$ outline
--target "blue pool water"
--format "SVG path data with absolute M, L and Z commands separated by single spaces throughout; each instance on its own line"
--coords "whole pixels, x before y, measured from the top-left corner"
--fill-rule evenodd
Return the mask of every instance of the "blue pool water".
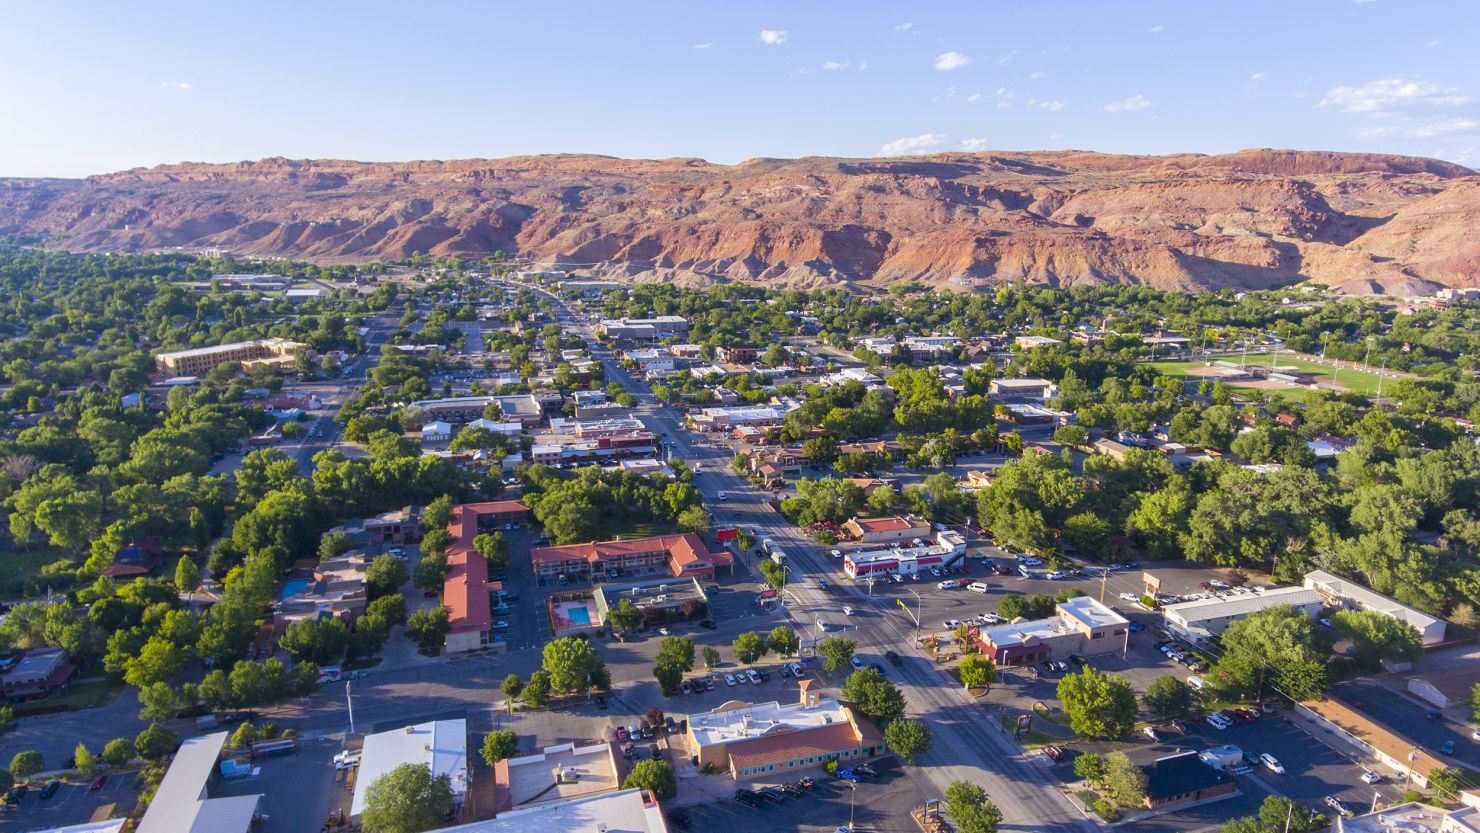
M 283 600 L 295 595 L 299 594 L 305 590 L 310 582 L 306 579 L 290 579 L 285 581 L 279 595 L 279 599 Z
M 573 622 L 582 625 L 591 625 L 590 611 L 584 607 L 572 607 L 565 611 L 566 616 Z

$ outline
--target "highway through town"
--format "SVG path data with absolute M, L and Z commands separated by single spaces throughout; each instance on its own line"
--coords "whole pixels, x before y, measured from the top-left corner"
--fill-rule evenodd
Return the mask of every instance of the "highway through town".
M 552 300 L 565 330 L 585 337 L 595 358 L 603 363 L 607 377 L 637 397 L 636 417 L 669 444 L 674 455 L 699 468 L 693 481 L 720 526 L 738 525 L 753 529 L 758 539 L 769 539 L 788 554 L 789 583 L 783 594 L 788 616 L 802 638 L 818 638 L 816 620 L 823 619 L 835 630 L 845 625 L 861 656 L 881 659 L 884 652 L 892 649 L 904 658 L 903 666 L 890 673 L 904 694 L 909 714 L 925 721 L 934 730 L 933 748 L 909 771 L 925 794 L 940 796 L 951 781 L 961 779 L 980 784 L 1004 813 L 1004 829 L 1084 831 L 1095 827 L 1062 796 L 1050 771 L 1029 758 L 1002 730 L 1000 717 L 973 703 L 955 682 L 913 649 L 917 622 L 888 599 L 870 597 L 864 588 L 842 583 L 829 592 L 819 589 L 814 578 L 834 574 L 837 569 L 811 539 L 804 538 L 768 504 L 769 497 L 729 470 L 730 450 L 717 448 L 684 428 L 678 415 L 655 398 L 647 387 L 623 368 L 615 355 L 597 341 L 591 325 L 578 317 L 561 299 L 538 287 L 520 284 Z M 844 615 L 844 605 L 854 609 L 854 616 Z

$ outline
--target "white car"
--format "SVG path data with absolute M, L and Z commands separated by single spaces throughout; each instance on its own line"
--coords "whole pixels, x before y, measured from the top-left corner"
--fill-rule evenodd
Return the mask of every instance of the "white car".
M 1226 730 L 1230 724 L 1216 714 L 1210 714 L 1205 717 L 1205 722 L 1217 729 L 1222 730 Z
M 963 623 L 957 619 L 951 619 L 945 621 L 943 625 L 944 629 L 952 630 L 960 626 Z
M 1065 578 L 1065 573 L 1058 571 L 1052 571 L 1047 574 L 1046 578 L 1049 580 L 1059 580 Z
M 842 555 L 841 551 L 837 549 L 832 549 L 830 552 L 831 557 L 836 558 L 840 558 Z
M 937 583 L 937 588 L 942 590 L 949 589 L 954 589 L 958 586 L 956 581 L 948 579 Z
M 1129 592 L 1122 592 L 1118 594 L 1120 599 L 1130 602 L 1139 602 L 1139 596 Z
M 865 663 L 857 656 L 850 657 L 850 662 L 855 669 L 861 670 L 865 667 Z
M 1364 770 L 1361 776 L 1361 780 L 1368 784 L 1376 784 L 1382 782 L 1382 777 L 1380 774 L 1370 770 Z
M 728 493 L 723 491 L 717 492 L 717 499 L 722 501 L 728 499 Z
M 1006 621 L 1004 617 L 994 613 L 987 613 L 978 617 L 983 624 L 992 625 L 999 624 Z
M 360 752 L 345 750 L 336 754 L 333 760 L 336 770 L 343 770 L 358 766 L 360 759 Z
M 851 616 L 854 612 L 851 606 L 845 606 L 841 609 L 845 615 Z
M 751 684 L 760 684 L 762 681 L 758 673 L 755 669 L 746 669 L 746 676 Z
M 1268 753 L 1262 753 L 1259 758 L 1260 762 L 1268 769 L 1276 774 L 1285 774 L 1285 768 L 1275 757 Z
M 903 575 L 898 573 L 892 574 L 892 580 L 896 583 L 901 583 L 905 580 Z
M 736 685 L 736 680 L 734 675 L 730 673 L 725 673 L 724 678 L 726 685 L 732 687 Z

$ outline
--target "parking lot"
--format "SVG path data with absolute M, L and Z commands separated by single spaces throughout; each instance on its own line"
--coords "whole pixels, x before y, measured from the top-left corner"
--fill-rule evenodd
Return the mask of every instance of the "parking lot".
M 268 819 L 259 829 L 263 833 L 312 833 L 318 830 L 332 809 L 342 806 L 347 810 L 350 796 L 343 780 L 337 780 L 332 756 L 342 748 L 336 742 L 324 741 L 306 741 L 295 754 L 281 757 L 256 759 L 252 764 L 261 770 L 256 776 L 237 780 L 220 780 L 211 789 L 211 797 L 221 797 L 263 794 L 261 811 Z
M 674 803 L 690 816 L 690 829 L 702 831 L 753 829 L 805 833 L 828 833 L 850 822 L 850 811 L 855 830 L 873 833 L 918 833 L 919 828 L 908 814 L 923 805 L 923 796 L 893 758 L 884 758 L 870 763 L 879 774 L 875 777 L 866 777 L 854 788 L 844 781 L 823 774 L 820 767 L 788 773 L 793 781 L 804 776 L 814 778 L 815 786 L 798 797 L 788 797 L 777 803 L 766 801 L 753 808 L 733 798 L 735 789 L 750 790 L 776 786 L 783 782 L 761 780 L 734 782 L 725 776 L 702 777 L 702 787 L 687 779 L 681 782 L 679 794 Z M 679 831 L 679 825 L 670 824 L 670 830 Z
M 0 805 L 0 832 L 35 830 L 86 823 L 93 819 L 96 813 L 101 818 L 111 818 L 131 811 L 138 799 L 137 772 L 127 772 L 108 776 L 97 791 L 90 789 L 95 779 L 89 778 L 64 781 L 50 798 L 42 799 L 40 795 L 43 782 L 34 782 L 26 794 L 14 806 Z

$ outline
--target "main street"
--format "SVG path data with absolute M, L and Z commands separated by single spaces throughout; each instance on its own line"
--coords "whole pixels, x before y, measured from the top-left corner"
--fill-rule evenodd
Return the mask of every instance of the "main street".
M 857 643 L 859 653 L 876 657 L 892 649 L 906 658 L 892 678 L 902 689 L 910 715 L 924 719 L 934 730 L 933 747 L 910 772 L 926 795 L 942 795 L 950 782 L 961 779 L 980 784 L 1003 811 L 1005 826 L 1037 830 L 1091 830 L 1094 826 L 1061 795 L 1050 772 L 1032 761 L 1002 732 L 1000 718 L 975 705 L 953 681 L 912 649 L 916 622 L 886 599 L 870 597 L 862 588 L 842 583 L 829 593 L 819 589 L 814 579 L 836 571 L 813 541 L 804 538 L 767 503 L 769 497 L 729 470 L 730 454 L 703 443 L 683 427 L 676 413 L 657 400 L 646 386 L 628 372 L 609 349 L 597 342 L 591 326 L 578 318 L 560 298 L 538 287 L 520 284 L 552 300 L 565 331 L 584 336 L 609 378 L 637 397 L 636 417 L 669 444 L 675 455 L 700 468 L 693 481 L 721 526 L 738 525 L 755 530 L 757 538 L 768 538 L 787 553 L 790 575 L 783 602 L 797 632 L 816 636 L 816 620 L 823 617 L 832 625 L 849 624 L 848 636 Z M 844 604 L 854 609 L 854 616 L 843 615 Z

